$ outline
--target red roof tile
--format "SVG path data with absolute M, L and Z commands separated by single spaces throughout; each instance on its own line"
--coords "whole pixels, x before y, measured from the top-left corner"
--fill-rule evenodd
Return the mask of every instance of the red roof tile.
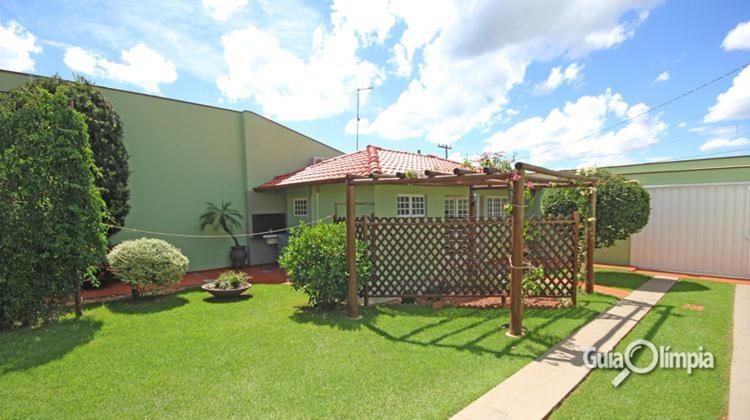
M 260 190 L 282 188 L 298 185 L 308 185 L 343 182 L 347 174 L 361 175 L 366 176 L 372 174 L 394 174 L 398 172 L 415 171 L 420 177 L 424 176 L 424 170 L 431 170 L 445 172 L 451 172 L 456 168 L 462 167 L 461 163 L 431 155 L 424 155 L 386 149 L 371 145 L 359 151 L 328 159 L 324 161 L 293 172 L 277 176 L 256 188 Z

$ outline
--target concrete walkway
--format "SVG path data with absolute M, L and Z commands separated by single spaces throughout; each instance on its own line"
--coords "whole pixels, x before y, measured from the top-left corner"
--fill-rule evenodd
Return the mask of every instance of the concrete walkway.
M 677 279 L 668 277 L 654 277 L 611 308 L 587 324 L 568 338 L 523 368 L 455 415 L 453 419 L 541 419 L 548 415 L 589 373 L 590 369 L 583 364 L 583 353 L 587 348 L 594 347 L 600 352 L 609 351 L 639 322 L 673 285 Z
M 750 286 L 738 284 L 735 290 L 732 363 L 730 377 L 729 413 L 728 420 L 745 419 L 750 415 Z

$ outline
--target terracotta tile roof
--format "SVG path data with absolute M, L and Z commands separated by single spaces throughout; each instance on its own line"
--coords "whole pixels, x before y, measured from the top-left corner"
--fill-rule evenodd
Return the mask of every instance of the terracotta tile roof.
M 456 168 L 462 167 L 461 163 L 431 155 L 424 155 L 400 151 L 391 150 L 369 145 L 363 150 L 335 157 L 290 173 L 277 176 L 255 188 L 260 190 L 283 188 L 298 185 L 310 185 L 343 182 L 347 174 L 361 175 L 366 176 L 372 174 L 393 174 L 400 172 L 415 171 L 420 177 L 424 177 L 424 170 L 431 170 L 445 172 L 451 172 Z

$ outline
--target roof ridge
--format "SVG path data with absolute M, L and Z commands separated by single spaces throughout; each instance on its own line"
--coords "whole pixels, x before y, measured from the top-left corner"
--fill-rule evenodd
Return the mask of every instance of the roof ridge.
M 368 145 L 366 149 L 368 156 L 368 162 L 367 160 L 368 168 L 368 172 L 371 174 L 382 174 L 382 169 L 380 165 L 379 157 L 378 153 L 379 147 L 371 145 Z
M 385 151 L 389 152 L 405 154 L 414 155 L 418 156 L 429 157 L 456 164 L 463 164 L 460 162 L 445 158 L 431 154 L 424 154 L 405 151 L 401 150 L 397 150 L 385 148 L 378 146 L 368 145 L 368 148 L 371 147 L 375 148 L 381 151 Z

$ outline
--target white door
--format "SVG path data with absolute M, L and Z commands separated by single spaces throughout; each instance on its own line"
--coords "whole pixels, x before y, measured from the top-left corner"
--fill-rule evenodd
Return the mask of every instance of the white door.
M 631 265 L 648 269 L 746 278 L 750 278 L 750 183 L 725 183 L 721 184 L 699 184 L 646 187 L 651 196 L 651 213 L 648 225 L 631 239 Z

